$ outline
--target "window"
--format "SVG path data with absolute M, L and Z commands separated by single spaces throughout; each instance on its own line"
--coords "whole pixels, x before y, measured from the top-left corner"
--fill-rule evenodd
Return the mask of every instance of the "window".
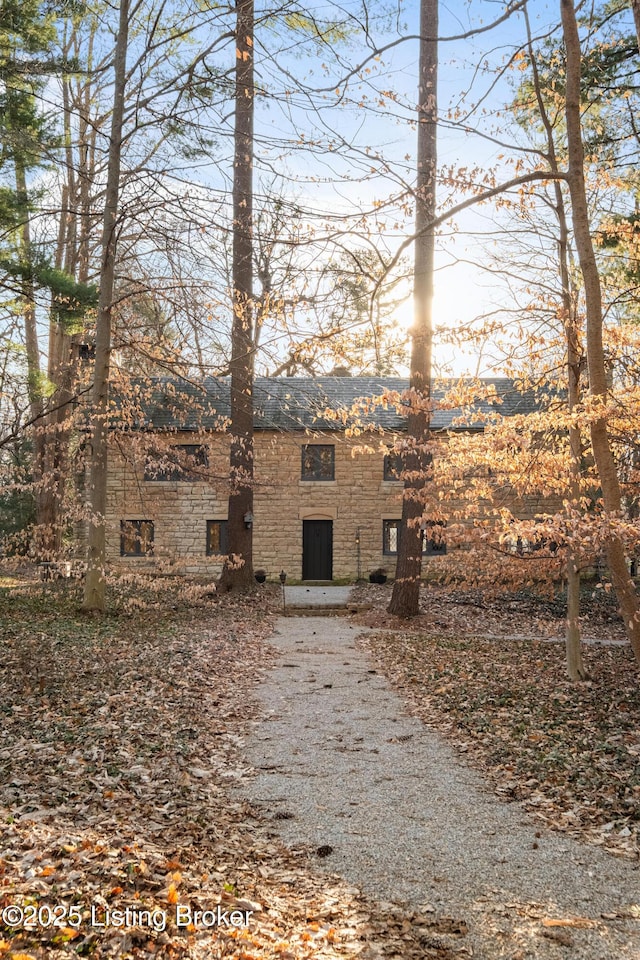
M 121 546 L 120 550 L 121 556 L 147 556 L 153 553 L 154 529 L 154 521 L 146 520 L 121 520 Z
M 396 452 L 390 452 L 384 456 L 383 477 L 384 481 L 394 481 L 399 480 L 402 470 L 402 463 L 400 454 Z
M 425 537 L 423 551 L 425 555 L 430 556 L 444 555 L 447 551 L 446 541 L 444 535 L 444 528 L 446 525 L 445 521 L 428 521 L 426 525 L 424 533 Z
M 536 553 L 541 553 L 544 558 L 557 555 L 559 547 L 558 543 L 548 537 L 542 535 L 538 535 L 534 531 L 528 530 L 529 536 L 514 533 L 501 536 L 500 541 L 501 545 L 505 546 L 510 553 L 520 556 L 530 555 Z
M 147 456 L 144 475 L 144 481 L 196 481 L 203 478 L 203 468 L 208 467 L 208 451 L 206 447 L 198 444 L 180 444 L 170 446 L 164 450 L 151 451 Z
M 302 450 L 301 480 L 331 481 L 335 479 L 335 446 L 315 444 L 313 445 L 303 445 Z
M 386 555 L 395 555 L 398 551 L 399 532 L 400 520 L 383 520 L 383 553 Z
M 426 521 L 423 544 L 423 556 L 445 555 L 447 551 L 443 530 L 446 521 Z M 388 555 L 397 555 L 401 520 L 383 520 L 383 554 Z
M 207 556 L 225 555 L 229 552 L 228 543 L 228 520 L 209 520 L 207 523 L 207 529 L 206 552 Z
M 403 470 L 402 457 L 399 452 L 390 451 L 384 458 L 383 477 L 384 481 L 392 481 L 400 479 Z M 426 479 L 430 481 L 433 477 L 432 467 L 433 459 L 432 453 L 425 454 L 426 462 Z

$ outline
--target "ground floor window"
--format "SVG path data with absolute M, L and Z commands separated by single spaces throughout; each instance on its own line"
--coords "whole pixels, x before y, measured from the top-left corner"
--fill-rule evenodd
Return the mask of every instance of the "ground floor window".
M 228 520 L 209 520 L 207 523 L 207 529 L 206 552 L 207 556 L 225 555 L 229 552 L 228 539 Z
M 120 550 L 121 556 L 147 556 L 153 552 L 154 530 L 154 521 L 146 520 L 132 519 L 130 520 L 121 520 L 121 543 Z
M 425 555 L 429 556 L 446 554 L 447 548 L 444 529 L 446 525 L 445 521 L 429 521 L 426 526 L 424 534 L 424 542 L 423 551 Z
M 398 553 L 399 531 L 400 520 L 383 520 L 383 553 L 386 555 L 394 555 Z
M 444 537 L 445 521 L 427 521 L 423 534 L 423 554 L 427 556 L 446 554 L 446 541 Z M 383 554 L 388 555 L 397 555 L 401 520 L 383 520 Z

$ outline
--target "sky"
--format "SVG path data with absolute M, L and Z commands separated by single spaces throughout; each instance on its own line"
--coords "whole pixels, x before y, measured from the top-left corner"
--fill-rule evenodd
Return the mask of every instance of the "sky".
M 283 162 L 297 180 L 298 193 L 313 209 L 344 213 L 345 218 L 399 193 L 414 178 L 416 137 L 414 120 L 417 95 L 418 41 L 409 39 L 368 64 L 372 72 L 362 83 L 338 84 L 332 92 L 328 78 L 337 74 L 326 70 L 326 106 L 319 114 L 325 133 L 331 127 L 361 152 L 357 159 L 353 150 L 346 160 L 334 155 L 310 169 L 307 156 L 287 155 Z M 480 136 L 453 128 L 446 118 L 449 110 L 466 112 L 476 102 L 467 124 L 501 135 L 505 120 L 495 113 L 513 95 L 507 77 L 496 81 L 495 70 L 507 60 L 525 32 L 522 16 L 474 38 L 440 42 L 439 105 L 444 122 L 439 131 L 438 155 L 441 168 L 500 168 L 506 177 L 513 175 L 503 161 L 510 151 Z M 493 224 L 488 208 L 463 215 L 441 229 L 437 245 L 434 315 L 436 325 L 459 328 L 496 308 L 496 282 L 476 265 L 491 240 Z M 505 4 L 482 0 L 471 3 L 441 4 L 439 36 L 450 38 L 493 21 L 502 13 Z M 436 343 L 434 359 L 437 371 L 451 374 L 496 372 L 490 352 L 473 350 L 467 355 L 443 343 Z M 413 214 L 393 206 L 381 210 L 375 244 L 390 256 L 413 228 Z M 401 7 L 399 15 L 380 24 L 377 45 L 418 32 L 418 2 L 412 0 Z M 535 31 L 556 16 L 555 4 L 532 3 L 532 26 Z M 414 313 L 408 285 L 407 300 L 396 315 L 403 326 L 409 327 Z M 266 121 L 265 135 L 278 129 L 283 120 L 277 109 L 270 109 L 261 123 Z M 301 72 L 305 83 L 315 84 L 318 67 L 313 64 Z M 362 63 L 368 51 L 349 50 L 343 59 Z M 440 202 L 461 200 L 443 182 Z M 371 157 L 371 175 L 363 176 L 362 155 Z M 376 100 L 375 90 L 394 92 Z M 477 231 L 482 237 L 468 237 L 468 231 Z M 367 110 L 357 109 L 359 99 Z M 339 179 L 331 184 L 332 173 Z
M 513 55 L 526 41 L 525 19 L 519 12 L 497 27 L 472 37 L 441 41 L 438 90 L 441 121 L 438 146 L 440 170 L 439 205 L 455 203 L 465 196 L 447 186 L 447 171 L 479 169 L 472 179 L 481 183 L 483 172 L 493 170 L 497 183 L 514 177 L 513 162 L 521 156 L 516 147 L 528 145 L 525 132 L 514 129 L 512 117 L 504 108 L 512 98 L 521 73 L 505 68 Z M 417 94 L 418 43 L 412 39 L 383 54 L 370 79 L 373 89 L 394 91 L 395 97 L 384 97 L 379 108 L 359 120 L 357 108 L 347 106 L 345 89 L 339 86 L 334 97 L 345 105 L 336 121 L 329 93 L 326 113 L 330 122 L 378 160 L 373 160 L 371 177 L 345 186 L 305 184 L 310 202 L 349 214 L 355 208 L 364 209 L 399 190 L 399 179 L 414 180 L 416 135 L 413 124 Z M 437 242 L 434 314 L 435 325 L 461 329 L 483 316 L 504 318 L 523 300 L 515 274 L 522 268 L 528 241 L 525 228 L 514 240 L 513 276 L 507 279 L 486 268 L 493 256 L 501 256 L 504 266 L 509 269 L 509 249 L 502 234 L 505 218 L 489 205 L 471 209 L 442 227 Z M 434 357 L 436 372 L 456 375 L 466 373 L 489 375 L 502 372 L 501 354 L 489 341 L 464 353 L 441 340 L 436 342 Z M 440 3 L 439 37 L 453 37 L 490 24 L 503 13 L 505 4 L 494 0 L 469 0 L 463 3 Z M 559 3 L 530 0 L 528 7 L 532 36 L 560 39 Z M 384 217 L 375 242 L 391 253 L 412 230 L 412 214 L 396 214 L 392 207 Z M 381 27 L 378 44 L 397 36 L 418 33 L 418 0 L 409 0 L 387 30 Z M 413 309 L 410 296 L 397 314 L 405 328 L 411 324 Z M 376 102 L 365 82 L 361 89 L 369 109 Z M 465 130 L 451 123 L 450 111 L 464 121 Z M 347 91 L 354 105 L 358 99 L 358 88 L 355 84 Z M 545 250 L 533 251 L 531 261 L 544 260 Z M 344 173 L 344 162 L 335 161 L 337 173 Z
M 418 0 L 400 0 L 399 8 L 382 0 L 367 5 L 372 44 L 350 43 L 312 50 L 307 32 L 283 26 L 277 17 L 257 33 L 256 57 L 263 91 L 256 107 L 258 191 L 273 183 L 293 202 L 314 211 L 314 243 L 325 234 L 333 240 L 342 230 L 344 246 L 363 244 L 380 249 L 388 259 L 413 229 L 413 210 L 403 204 L 415 175 L 418 42 L 408 39 L 375 59 L 366 61 L 372 45 L 380 47 L 398 38 L 418 33 Z M 442 206 L 462 198 L 446 183 L 446 171 L 478 168 L 476 180 L 493 167 L 499 180 L 513 175 L 508 163 L 514 156 L 510 118 L 501 110 L 513 93 L 508 74 L 498 79 L 495 72 L 506 63 L 525 35 L 523 18 L 519 13 L 496 28 L 471 38 L 441 41 L 439 75 L 440 124 L 438 151 L 442 175 L 438 200 Z M 438 234 L 434 309 L 435 325 L 459 329 L 509 304 L 510 291 L 480 265 L 493 251 L 498 235 L 492 207 L 467 212 L 444 226 Z M 233 105 L 222 97 L 211 134 L 219 139 L 210 156 L 195 162 L 185 161 L 176 178 L 200 177 L 202 195 L 217 198 L 200 203 L 198 187 L 191 188 L 193 201 L 200 214 L 191 248 L 213 244 L 207 228 L 207 211 L 230 191 Z M 490 23 L 502 14 L 505 4 L 496 0 L 440 2 L 439 36 L 447 38 Z M 435 371 L 445 374 L 477 373 L 487 375 L 500 372 L 500 356 L 487 344 L 464 355 L 440 339 L 435 348 Z M 363 0 L 311 0 L 306 8 L 316 16 L 338 19 L 345 7 L 363 22 Z M 543 34 L 557 24 L 560 3 L 530 0 L 529 8 L 533 34 Z M 413 309 L 408 281 L 405 302 L 397 311 L 397 320 L 407 329 L 412 320 Z M 450 110 L 468 118 L 466 125 L 491 136 L 456 128 L 447 117 Z M 218 63 L 228 72 L 231 68 L 233 51 L 228 43 L 220 48 Z M 344 79 L 351 66 L 364 63 L 360 78 Z M 365 238 L 357 219 L 366 216 L 369 233 Z M 320 257 L 318 241 L 308 257 Z M 226 297 L 223 272 L 219 299 Z M 210 35 L 222 30 L 217 22 Z M 211 39 L 197 34 L 196 42 Z

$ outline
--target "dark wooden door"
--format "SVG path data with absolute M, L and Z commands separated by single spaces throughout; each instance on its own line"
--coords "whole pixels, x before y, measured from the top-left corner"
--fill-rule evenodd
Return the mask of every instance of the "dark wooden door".
M 332 580 L 332 548 L 333 520 L 303 520 L 303 580 Z

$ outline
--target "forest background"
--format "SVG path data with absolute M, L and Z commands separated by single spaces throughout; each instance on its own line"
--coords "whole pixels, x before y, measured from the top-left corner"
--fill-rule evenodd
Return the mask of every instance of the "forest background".
M 422 331 L 414 316 L 415 234 L 434 239 L 434 375 L 511 375 L 540 398 L 539 411 L 527 418 L 489 417 L 481 434 L 456 433 L 446 445 L 430 435 L 424 389 L 384 402 L 414 405 L 426 432 L 406 448 L 426 457 L 416 517 L 447 522 L 446 587 L 430 585 L 410 626 L 387 614 L 388 587 L 359 586 L 373 606 L 361 619 L 388 632 L 370 638 L 372 651 L 421 716 L 455 737 L 504 798 L 522 800 L 549 825 L 638 860 L 638 684 L 626 635 L 639 653 L 634 560 L 638 547 L 638 2 L 537 2 L 393 5 L 262 6 L 122 0 L 117 4 L 2 0 L 0 10 L 0 448 L 3 572 L 31 561 L 54 564 L 74 555 L 77 524 L 101 528 L 100 510 L 77 492 L 97 435 L 125 433 L 152 377 L 185 378 L 196 384 L 251 357 L 250 374 L 413 373 L 410 346 Z M 344 956 L 369 938 L 424 957 L 423 928 L 441 935 L 433 920 L 375 910 L 343 885 L 327 890 L 302 856 L 284 851 L 227 789 L 246 773 L 241 747 L 273 618 L 280 610 L 279 586 L 249 598 L 151 578 L 106 578 L 98 562 L 94 570 L 111 589 L 109 617 L 79 616 L 77 584 L 0 580 L 3 745 L 0 752 L 4 891 L 21 904 L 46 903 L 55 890 L 64 903 L 169 906 L 179 897 L 231 904 L 269 904 L 242 942 L 217 932 L 203 948 L 226 955 Z M 87 929 L 0 929 L 0 951 L 109 955 L 122 947 L 119 931 Z M 175 930 L 125 942 L 131 956 L 200 956 L 202 940 Z M 557 513 L 524 524 L 506 506 L 513 494 L 550 494 L 560 501 Z M 581 918 L 547 917 L 542 907 L 527 930 L 570 946 Z M 418 188 L 418 127 L 427 122 L 437 134 L 438 161 L 424 191 Z M 464 377 L 445 400 L 468 425 L 483 385 Z M 238 310 L 236 253 L 251 238 L 248 309 Z M 248 320 L 248 350 L 233 350 L 234 321 Z M 505 602 L 502 591 L 524 585 L 555 595 L 544 601 L 521 590 Z M 637 903 L 597 923 L 637 920 Z M 461 505 L 454 514 L 434 491 L 453 489 Z M 630 613 L 619 622 L 609 594 L 616 591 Z M 562 681 L 561 631 L 565 620 L 568 680 Z M 418 229 L 415 208 L 423 199 L 434 208 Z M 100 349 L 106 392 L 94 391 Z M 424 94 L 437 66 L 438 102 Z M 574 606 L 588 577 L 588 609 Z M 580 644 L 581 626 L 597 643 Z M 238 191 L 240 168 L 252 175 Z
M 477 570 L 493 581 L 496 563 L 527 581 L 582 573 L 605 553 L 635 647 L 639 652 L 637 605 L 630 577 L 637 540 L 637 310 L 638 296 L 637 157 L 638 3 L 470 3 L 453 11 L 428 5 L 342 4 L 311 9 L 140 2 L 113 4 L 9 2 L 0 11 L 2 292 L 1 445 L 5 491 L 2 503 L 5 550 L 50 561 L 68 552 L 73 525 L 87 520 L 97 539 L 88 566 L 104 585 L 100 497 L 84 502 L 69 483 L 91 452 L 94 489 L 106 475 L 106 433 L 114 408 L 109 394 L 141 391 L 142 379 L 165 374 L 194 380 L 231 373 L 250 356 L 251 373 L 410 372 L 409 345 L 417 330 L 412 299 L 416 270 L 410 258 L 422 188 L 416 186 L 417 130 L 425 121 L 424 85 L 418 62 L 428 41 L 436 51 L 438 161 L 431 190 L 434 257 L 435 374 L 503 372 L 556 401 L 528 420 L 487 422 L 480 444 L 461 434 L 437 459 L 440 482 L 465 493 L 460 515 L 441 517 L 443 506 L 421 493 L 419 514 L 448 522 L 448 539 L 477 537 Z M 504 506 L 506 490 L 554 492 L 564 503 L 558 516 L 538 518 L 537 530 L 521 525 Z M 232 341 L 239 308 L 238 257 L 250 261 L 244 347 Z M 466 379 L 450 392 L 449 404 L 472 411 L 480 386 Z M 534 563 L 513 564 L 513 544 L 554 545 L 554 551 L 535 549 Z M 239 472 L 247 468 L 240 458 L 230 469 L 230 528 Z M 94 432 L 91 444 L 77 424 L 89 405 Z M 584 274 L 586 245 L 591 249 L 598 291 Z M 92 584 L 84 606 L 104 607 L 104 594 Z M 477 523 L 479 501 L 491 503 L 486 522 Z M 422 452 L 431 464 L 433 438 L 424 435 Z M 599 347 L 587 350 L 589 316 Z

